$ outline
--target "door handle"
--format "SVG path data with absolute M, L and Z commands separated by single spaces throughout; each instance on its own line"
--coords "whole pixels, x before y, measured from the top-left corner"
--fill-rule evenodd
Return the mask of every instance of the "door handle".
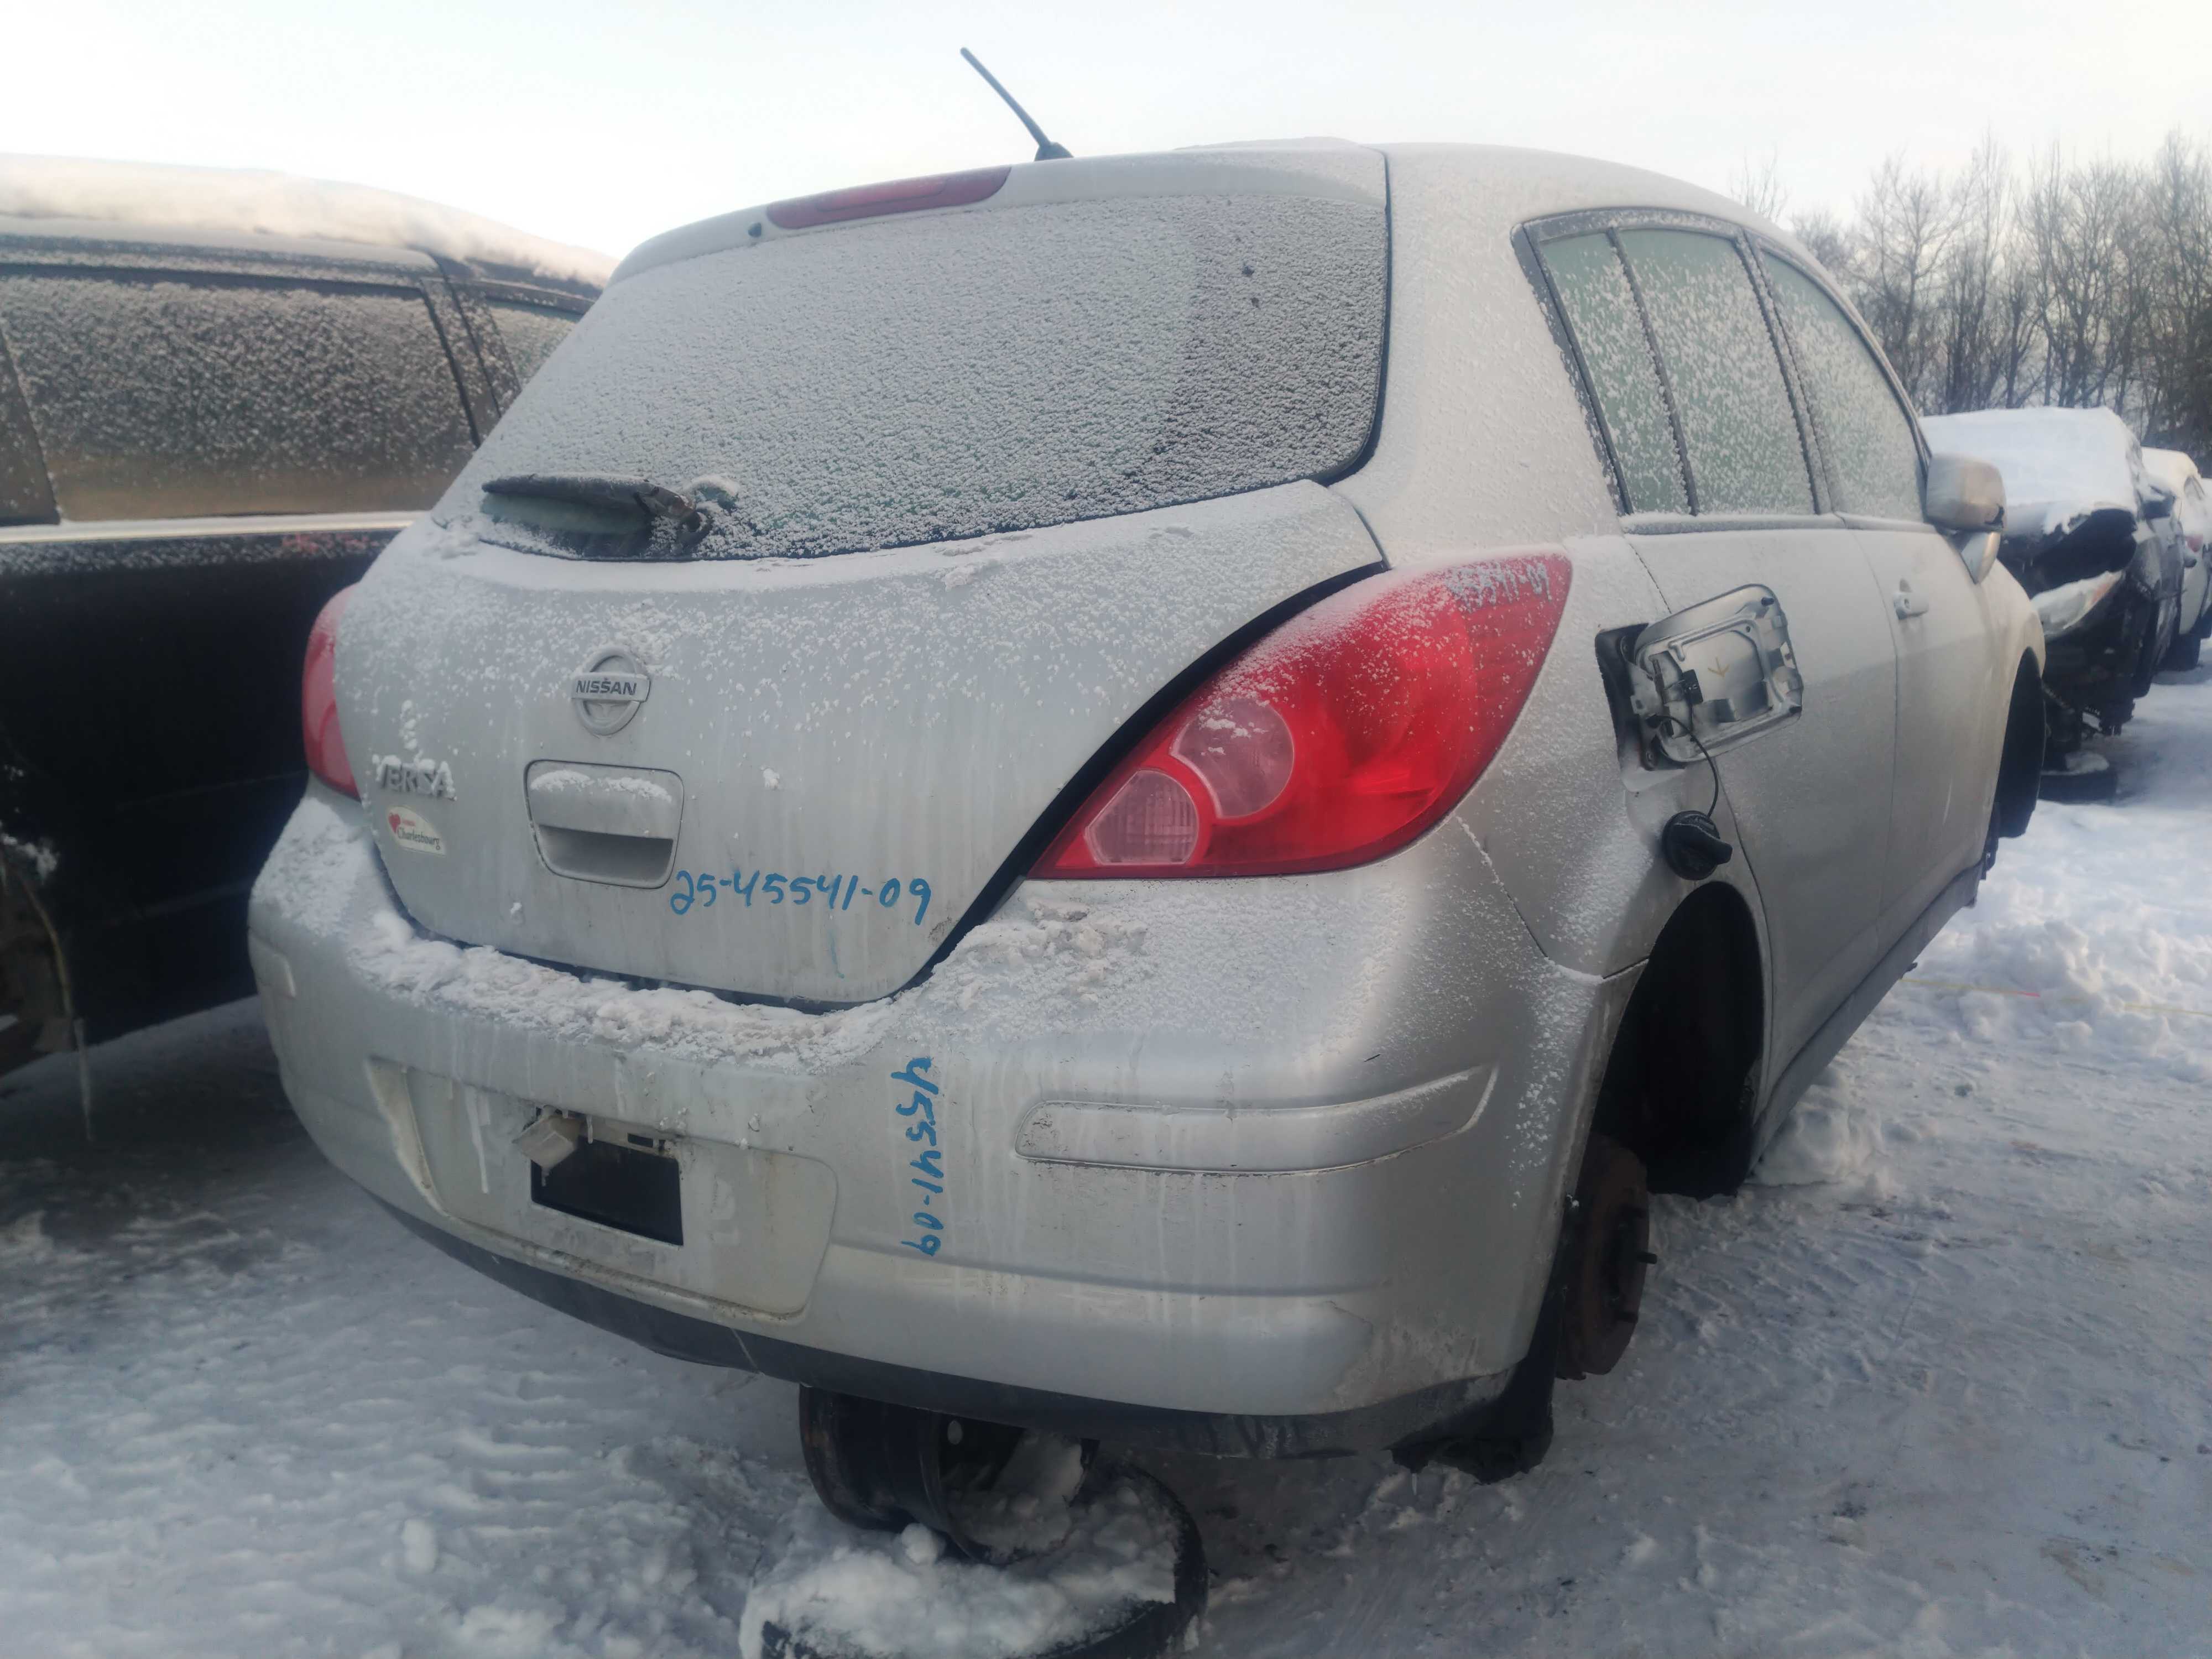
M 1907 619 L 1924 615 L 1929 608 L 1929 602 L 1914 595 L 1908 583 L 1901 580 L 1893 598 L 1893 606 L 1896 616 L 1900 619 Z

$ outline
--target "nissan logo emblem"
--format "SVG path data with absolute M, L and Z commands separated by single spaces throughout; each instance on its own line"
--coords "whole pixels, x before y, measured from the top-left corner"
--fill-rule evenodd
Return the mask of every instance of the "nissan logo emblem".
M 650 695 L 651 679 L 630 653 L 616 647 L 599 651 L 572 677 L 570 693 L 579 720 L 588 732 L 608 736 L 625 727 Z

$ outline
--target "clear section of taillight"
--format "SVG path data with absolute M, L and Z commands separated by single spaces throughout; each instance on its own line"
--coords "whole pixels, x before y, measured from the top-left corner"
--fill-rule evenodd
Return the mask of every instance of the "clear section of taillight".
M 350 586 L 333 594 L 316 617 L 309 635 L 303 672 L 301 702 L 302 730 L 307 764 L 314 775 L 334 789 L 358 799 L 358 789 L 346 756 L 338 720 L 335 688 L 335 654 L 339 623 L 355 588 Z
M 1200 826 L 1198 805 L 1184 782 L 1154 769 L 1142 768 L 1130 774 L 1097 813 L 1085 831 L 1085 848 L 1093 862 L 1103 866 L 1174 865 L 1186 864 L 1198 848 Z
M 1497 753 L 1522 710 L 1556 632 L 1572 575 L 1565 554 L 1546 550 L 1499 555 L 1435 570 L 1382 574 L 1330 597 L 1261 641 L 1182 703 L 1108 776 L 1056 838 L 1033 873 L 1041 878 L 1243 876 L 1338 869 L 1381 858 L 1421 836 L 1459 801 Z

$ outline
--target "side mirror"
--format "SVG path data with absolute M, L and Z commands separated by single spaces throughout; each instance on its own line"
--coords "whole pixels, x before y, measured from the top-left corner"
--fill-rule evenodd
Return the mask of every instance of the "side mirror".
M 1936 454 L 1929 461 L 1924 493 L 1924 514 L 1930 523 L 1957 538 L 1960 555 L 1977 583 L 1984 579 L 1997 558 L 2005 514 L 2005 490 L 2002 477 L 1995 466 L 1978 459 L 1953 454 Z
M 2144 490 L 2142 510 L 2146 520 L 2157 520 L 2170 517 L 2174 511 L 2176 501 L 2174 495 L 2160 486 L 2152 485 Z
M 1929 461 L 1924 493 L 1924 513 L 1929 523 L 1954 534 L 2002 529 L 2006 490 L 2002 475 L 1993 465 L 1974 458 L 1952 454 L 1936 454 Z

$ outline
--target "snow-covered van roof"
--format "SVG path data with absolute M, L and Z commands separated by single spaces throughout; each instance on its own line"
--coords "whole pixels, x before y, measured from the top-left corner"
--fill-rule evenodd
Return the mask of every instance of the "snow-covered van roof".
M 9 219 L 102 222 L 136 228 L 173 230 L 398 247 L 592 289 L 603 287 L 616 263 L 601 253 L 542 239 L 471 213 L 383 190 L 274 172 L 198 168 L 66 157 L 0 155 L 0 231 Z
M 2019 507 L 2060 502 L 2076 512 L 2119 507 L 2132 514 L 2139 510 L 2138 477 L 2142 456 L 2135 434 L 2120 416 L 2108 409 L 2036 409 L 1978 411 L 1923 418 L 1923 426 L 1933 450 L 1980 458 L 1996 465 L 2005 480 L 2008 518 L 2017 519 Z

